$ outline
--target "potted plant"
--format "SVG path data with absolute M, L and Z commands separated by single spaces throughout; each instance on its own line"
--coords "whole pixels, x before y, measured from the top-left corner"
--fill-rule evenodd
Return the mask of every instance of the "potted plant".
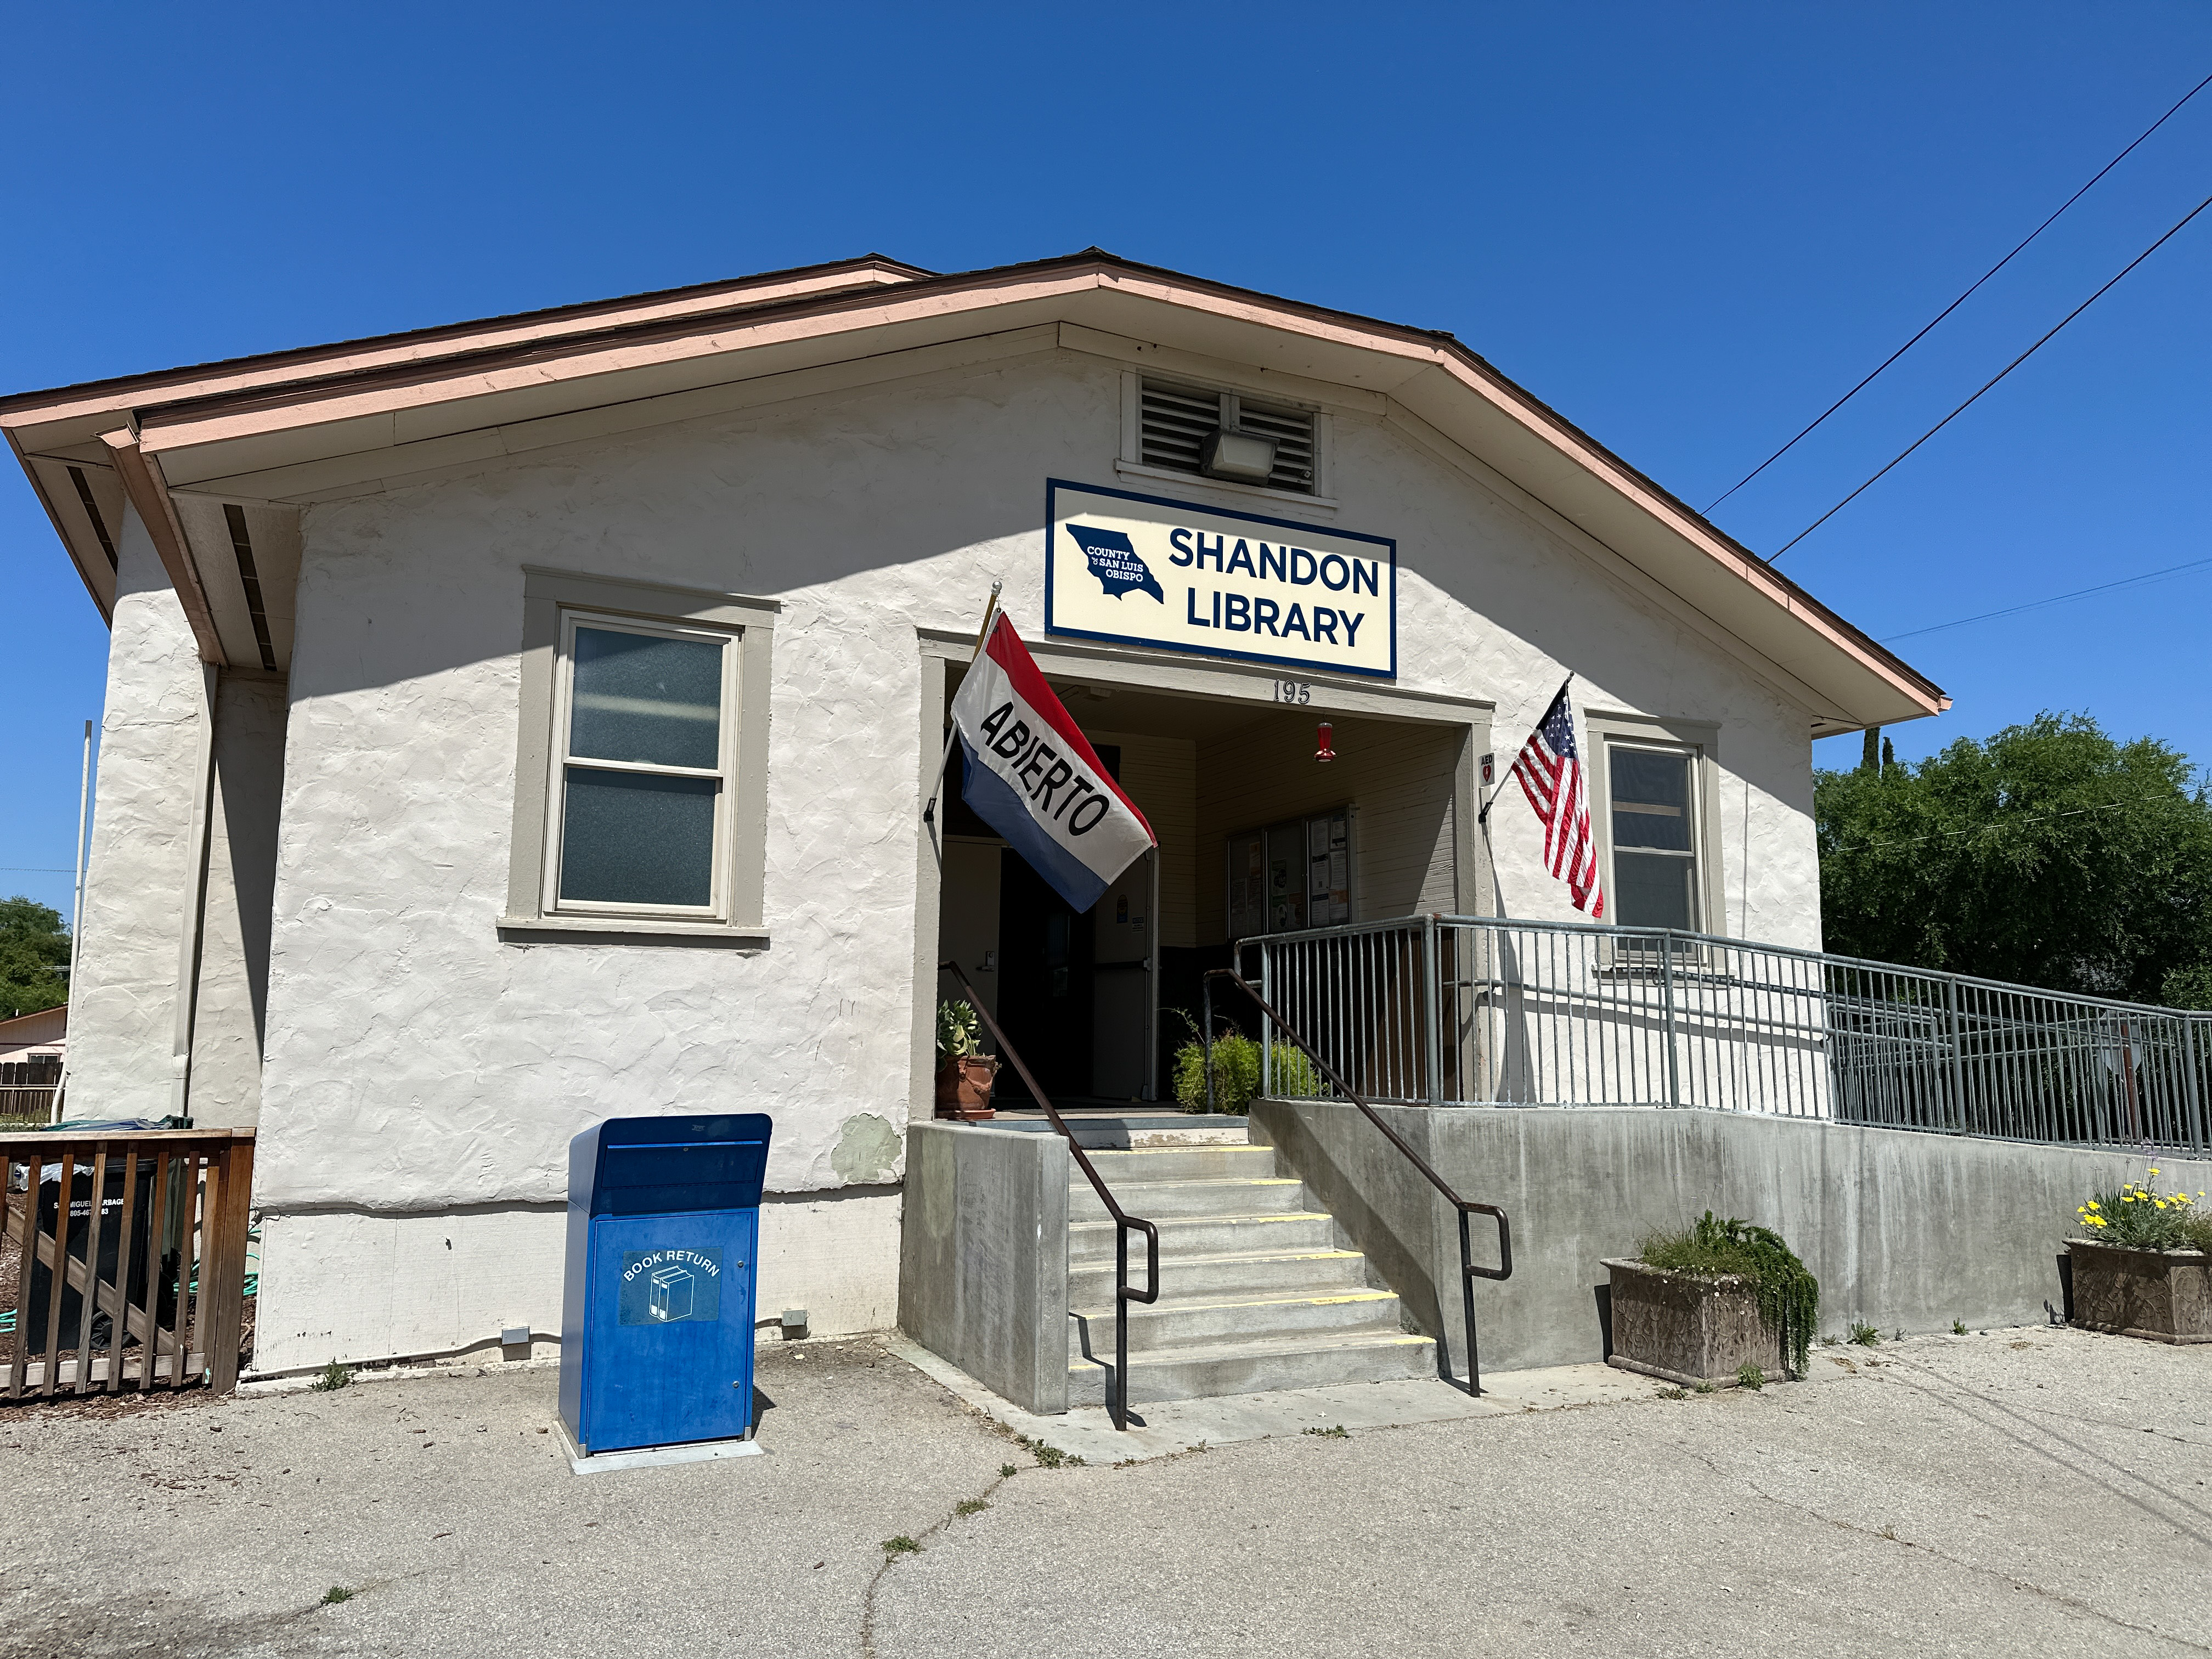
M 968 1121 L 988 1121 L 995 1116 L 991 1100 L 999 1060 L 981 1050 L 980 1018 L 975 1008 L 965 1000 L 940 1001 L 937 1019 L 936 1109 L 938 1117 Z
M 2212 1215 L 2199 1212 L 2203 1194 L 2164 1193 L 2157 1185 L 2161 1171 L 2154 1165 L 2144 1185 L 2128 1181 L 2118 1190 L 2100 1193 L 2076 1208 L 2082 1235 L 2068 1240 L 2072 1285 L 2073 1323 L 2081 1328 L 2175 1344 L 2212 1343 Z
M 1649 1237 L 1637 1258 L 1605 1261 L 1611 1275 L 1613 1348 L 1608 1364 L 1701 1389 L 1761 1382 L 1785 1375 L 1802 1377 L 1819 1307 L 1819 1282 L 1778 1233 L 1737 1218 L 1718 1220 L 1710 1210 L 1689 1229 Z

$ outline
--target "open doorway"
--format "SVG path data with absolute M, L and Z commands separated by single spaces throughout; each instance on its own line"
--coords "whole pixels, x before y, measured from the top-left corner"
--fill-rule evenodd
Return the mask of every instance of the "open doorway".
M 1079 679 L 1047 671 L 1050 684 L 1158 837 L 1158 850 L 1138 860 L 1087 913 L 1076 914 L 961 801 L 957 751 L 945 781 L 939 928 L 940 954 L 957 959 L 1055 1104 L 1174 1110 L 1173 1054 L 1196 1030 L 1203 972 L 1229 963 L 1233 940 L 1263 933 L 1457 908 L 1456 797 L 1470 732 L 1465 725 L 1381 716 L 1334 717 L 1334 761 L 1319 760 L 1313 714 L 1253 701 Z M 999 1073 L 999 1100 L 1018 1109 L 1027 1094 L 1009 1066 Z M 947 703 L 963 670 L 948 665 Z

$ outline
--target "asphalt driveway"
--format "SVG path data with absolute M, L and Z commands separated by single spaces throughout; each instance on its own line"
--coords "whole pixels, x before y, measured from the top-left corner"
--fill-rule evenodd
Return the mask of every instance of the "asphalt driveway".
M 1054 1467 L 872 1340 L 799 1343 L 763 1356 L 766 1457 L 574 1478 L 550 1433 L 555 1374 L 538 1368 L 367 1382 L 331 1394 L 14 1408 L 0 1413 L 7 1544 L 0 1565 L 0 1652 L 104 1656 L 693 1653 L 907 1656 L 1585 1655 L 1595 1646 L 1640 1655 L 2178 1653 L 2212 1650 L 2212 1352 L 2039 1329 L 1818 1352 L 1856 1367 L 1834 1382 L 1257 1441 L 1127 1464 Z

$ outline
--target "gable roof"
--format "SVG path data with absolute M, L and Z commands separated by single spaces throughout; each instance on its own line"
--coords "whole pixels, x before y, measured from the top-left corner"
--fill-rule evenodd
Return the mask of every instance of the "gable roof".
M 210 660 L 252 660 L 248 599 L 228 556 L 240 536 L 264 544 L 279 588 L 300 504 L 422 471 L 727 406 L 730 389 L 786 374 L 905 352 L 955 359 L 1027 331 L 1058 328 L 1063 343 L 1146 343 L 1361 394 L 1438 433 L 1771 663 L 1814 712 L 1816 734 L 1931 714 L 1950 706 L 1941 689 L 1445 332 L 1398 325 L 1128 261 L 1095 248 L 1060 258 L 942 276 L 879 257 L 0 398 L 0 422 L 103 611 L 113 592 L 107 548 L 126 497 L 154 537 Z

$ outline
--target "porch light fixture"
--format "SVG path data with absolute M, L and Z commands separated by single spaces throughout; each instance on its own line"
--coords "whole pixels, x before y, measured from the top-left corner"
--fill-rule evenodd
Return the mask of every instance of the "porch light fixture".
M 1273 438 L 1245 432 L 1218 429 L 1206 436 L 1200 450 L 1200 471 L 1210 477 L 1248 482 L 1265 482 L 1271 477 L 1274 465 L 1276 443 Z

